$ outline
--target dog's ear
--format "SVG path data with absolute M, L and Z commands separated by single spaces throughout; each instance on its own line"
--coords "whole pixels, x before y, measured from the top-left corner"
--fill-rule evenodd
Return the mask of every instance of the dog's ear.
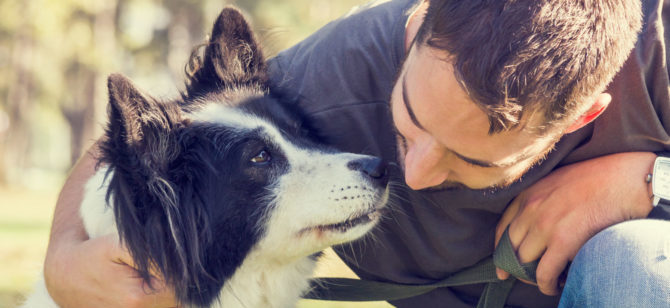
M 157 269 L 163 273 L 167 272 L 166 259 L 182 260 L 177 257 L 173 258 L 161 257 L 172 254 L 183 255 L 183 249 L 175 237 L 174 226 L 183 224 L 174 223 L 179 197 L 177 188 L 168 175 L 171 164 L 182 150 L 179 144 L 176 130 L 181 124 L 179 107 L 173 103 L 162 103 L 138 90 L 128 78 L 118 74 L 112 74 L 108 79 L 109 101 L 109 121 L 105 137 L 100 144 L 101 162 L 108 164 L 113 172 L 109 182 L 107 201 L 112 204 L 120 237 L 130 252 L 139 276 L 151 287 L 150 271 Z M 179 266 L 175 271 L 183 269 Z
M 163 104 L 144 94 L 133 85 L 131 81 L 121 74 L 112 74 L 108 79 L 109 101 L 109 125 L 107 129 L 107 137 L 103 147 L 104 157 L 112 159 L 116 157 L 142 157 L 141 161 L 145 164 L 153 165 L 144 167 L 155 168 L 155 164 L 167 163 L 175 150 L 167 141 L 170 131 L 181 121 L 179 109 L 175 104 Z
M 247 85 L 257 85 L 264 86 L 267 81 L 265 61 L 261 50 L 248 23 L 240 11 L 232 7 L 228 7 L 223 9 L 213 25 L 209 41 L 206 46 L 203 60 L 197 54 L 197 49 L 192 55 L 186 69 L 188 78 L 187 83 L 187 90 L 189 95 L 195 95 L 225 87 L 231 87 Z
M 231 74 L 240 74 L 244 76 L 231 76 L 235 78 L 245 79 L 245 76 L 259 74 L 265 67 L 263 55 L 255 38 L 250 26 L 239 10 L 229 7 L 222 10 L 213 26 L 209 43 L 205 53 L 205 59 L 204 66 L 213 68 L 217 72 L 218 76 L 224 80 Z

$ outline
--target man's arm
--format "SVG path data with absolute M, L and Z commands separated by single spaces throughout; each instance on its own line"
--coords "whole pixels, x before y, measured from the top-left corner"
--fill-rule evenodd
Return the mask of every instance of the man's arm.
M 646 217 L 652 208 L 648 184 L 645 180 L 652 167 L 656 154 L 641 152 L 631 152 L 605 156 L 562 167 L 556 170 L 524 191 L 508 206 L 499 223 L 496 234 L 496 244 L 508 225 L 510 238 L 519 258 L 522 263 L 540 259 L 536 274 L 538 288 L 547 295 L 557 295 L 559 291 L 558 277 L 588 239 L 600 231 L 610 226 L 627 220 Z M 505 279 L 510 275 L 498 268 L 498 278 Z
M 85 183 L 95 172 L 95 165 L 97 161 L 95 157 L 94 146 L 75 165 L 60 194 L 56 205 L 44 269 L 44 275 L 47 288 L 51 296 L 63 308 L 94 307 L 175 307 L 174 294 L 165 290 L 160 281 L 153 285 L 157 291 L 152 291 L 146 287 L 130 265 L 132 261 L 128 253 L 119 243 L 115 235 L 105 236 L 89 240 L 78 211 L 83 198 Z

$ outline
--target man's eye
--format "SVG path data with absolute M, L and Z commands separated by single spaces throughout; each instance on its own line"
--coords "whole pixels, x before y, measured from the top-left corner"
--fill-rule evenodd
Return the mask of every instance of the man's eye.
M 265 164 L 271 161 L 271 157 L 269 153 L 265 150 L 262 150 L 252 158 L 251 159 L 250 161 L 255 164 Z

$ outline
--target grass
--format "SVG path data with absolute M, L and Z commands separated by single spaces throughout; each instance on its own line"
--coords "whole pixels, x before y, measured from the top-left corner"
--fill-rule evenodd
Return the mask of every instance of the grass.
M 57 191 L 31 191 L 0 188 L 0 307 L 16 307 L 23 294 L 29 290 L 39 274 L 46 249 L 52 212 L 57 195 Z
M 46 249 L 53 209 L 58 194 L 57 190 L 49 191 L 40 191 L 9 189 L 0 187 L 0 308 L 17 307 L 26 292 L 30 291 L 32 285 L 39 275 Z M 355 277 L 354 273 L 346 267 L 333 252 L 329 249 L 321 260 L 316 272 L 317 276 Z M 346 302 L 332 302 L 309 300 L 302 300 L 298 302 L 297 308 L 383 308 L 392 307 L 388 304 L 381 302 L 356 303 Z

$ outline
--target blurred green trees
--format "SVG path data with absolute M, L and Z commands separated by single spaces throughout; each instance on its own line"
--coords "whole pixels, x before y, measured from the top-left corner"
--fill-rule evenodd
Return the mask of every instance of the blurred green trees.
M 183 67 L 192 47 L 203 41 L 213 20 L 224 6 L 230 4 L 240 7 L 251 17 L 259 38 L 264 42 L 266 55 L 271 55 L 297 42 L 325 23 L 345 13 L 354 5 L 360 4 L 366 0 L 240 0 L 236 1 L 192 0 L 0 0 L 0 184 L 25 185 L 42 188 L 59 184 L 65 172 L 86 148 L 100 135 L 106 112 L 106 76 L 113 72 L 121 72 L 129 76 L 142 88 L 153 94 L 168 96 L 175 94 L 183 79 Z

